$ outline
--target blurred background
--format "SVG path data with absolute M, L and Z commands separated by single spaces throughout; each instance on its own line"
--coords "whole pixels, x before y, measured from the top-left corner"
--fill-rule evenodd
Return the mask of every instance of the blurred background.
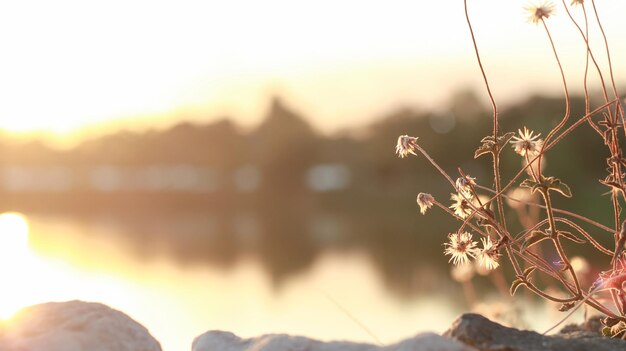
M 459 313 L 476 308 L 478 301 L 506 301 L 490 310 L 511 315 L 510 304 L 497 294 L 503 277 L 479 276 L 473 285 L 453 280 L 443 249 L 444 238 L 459 225 L 435 209 L 422 217 L 414 200 L 418 192 L 428 192 L 447 205 L 451 189 L 423 157 L 400 159 L 393 153 L 397 136 L 411 134 L 454 178 L 458 166 L 488 187 L 492 181 L 489 159 L 472 159 L 481 138 L 491 132 L 491 112 L 476 62 L 461 3 L 398 1 L 235 1 L 200 1 L 14 2 L 0 5 L 0 206 L 0 272 L 3 282 L 0 316 L 7 319 L 23 306 L 48 301 L 76 299 L 104 302 L 127 313 L 150 329 L 166 350 L 189 349 L 192 338 L 209 329 L 222 329 L 247 337 L 267 333 L 290 333 L 320 338 L 390 343 L 425 330 L 443 331 Z M 561 118 L 565 109 L 558 69 L 542 28 L 526 23 L 522 1 L 470 1 L 470 12 L 487 72 L 500 107 L 502 130 L 513 131 L 526 126 L 545 135 Z M 574 199 L 556 204 L 611 226 L 610 198 L 602 197 L 607 149 L 589 127 L 583 126 L 547 155 L 546 173 L 557 176 L 573 187 Z M 585 47 L 560 6 L 549 22 L 574 95 L 572 117 L 584 116 L 584 101 L 581 97 Z M 610 43 L 614 73 L 619 86 L 626 72 L 626 50 L 620 44 L 626 33 L 617 14 L 626 13 L 626 3 L 598 0 L 597 7 Z M 509 150 L 502 154 L 505 180 L 520 168 L 520 157 Z M 591 41 L 603 68 L 608 67 L 596 25 L 592 25 Z M 578 246 L 569 248 L 573 254 L 586 254 L 596 271 L 605 263 Z M 596 73 L 589 76 L 594 96 L 599 93 Z M 509 209 L 511 226 L 521 229 L 514 210 Z M 594 232 L 602 243 L 611 245 L 610 235 Z M 559 318 L 557 313 L 544 322 L 548 325 Z

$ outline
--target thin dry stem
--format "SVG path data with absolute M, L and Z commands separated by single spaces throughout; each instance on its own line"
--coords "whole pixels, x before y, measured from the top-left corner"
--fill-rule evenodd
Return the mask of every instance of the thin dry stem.
M 558 65 L 562 80 L 566 102 L 566 110 L 564 116 L 557 126 L 552 129 L 545 138 L 540 155 L 538 161 L 538 170 L 540 178 L 541 176 L 541 167 L 542 157 L 544 150 L 550 139 L 554 134 L 564 126 L 568 119 L 570 115 L 570 106 L 571 106 L 569 93 L 567 83 L 561 62 L 560 61 L 555 45 L 549 30 L 546 23 L 543 17 L 541 20 L 544 28 L 549 40 L 553 53 Z
M 498 133 L 498 114 L 497 105 L 493 96 L 482 62 L 471 23 L 469 16 L 467 4 L 467 0 L 464 0 L 465 15 L 472 41 L 475 53 L 486 88 L 492 105 L 493 115 L 493 130 L 492 134 L 494 141 L 497 141 Z M 496 189 L 499 193 L 501 186 L 498 151 L 493 154 L 493 165 L 494 181 Z M 503 227 L 506 228 L 506 219 L 504 213 L 504 208 L 503 201 L 501 196 L 497 196 L 496 200 L 498 209 L 498 214 Z
M 589 20 L 583 3 L 584 30 L 571 14 L 566 2 L 562 1 L 570 20 L 578 30 L 586 46 L 583 86 L 585 99 L 585 114 L 566 128 L 571 115 L 571 102 L 567 79 L 551 33 L 545 20 L 550 15 L 537 16 L 544 29 L 559 70 L 565 98 L 565 112 L 559 122 L 548 132 L 538 153 L 523 155 L 526 163 L 505 185 L 501 185 L 500 154 L 506 140 L 498 140 L 499 132 L 498 108 L 480 54 L 468 10 L 468 1 L 464 0 L 465 15 L 477 62 L 493 109 L 493 128 L 491 136 L 485 138 L 478 154 L 491 152 L 494 179 L 493 188 L 481 186 L 472 181 L 468 182 L 469 190 L 462 182 L 458 189 L 454 180 L 432 158 L 424 149 L 417 145 L 416 149 L 426 158 L 465 200 L 453 206 L 457 213 L 434 199 L 434 204 L 456 219 L 462 222 L 458 230 L 459 234 L 467 227 L 484 237 L 498 238 L 493 246 L 485 244 L 480 255 L 488 253 L 497 259 L 501 250 L 505 251 L 518 279 L 533 293 L 547 300 L 567 304 L 577 302 L 576 309 L 585 304 L 612 318 L 626 321 L 626 307 L 613 289 L 609 289 L 613 300 L 614 307 L 609 308 L 593 296 L 600 291 L 596 289 L 585 292 L 562 242 L 563 238 L 579 243 L 587 243 L 602 253 L 611 257 L 612 270 L 607 273 L 615 274 L 626 270 L 621 258 L 624 238 L 619 233 L 626 229 L 620 226 L 621 209 L 619 199 L 620 190 L 626 199 L 622 168 L 626 165 L 623 159 L 617 128 L 626 126 L 624 113 L 616 87 L 607 37 L 601 24 L 594 0 L 591 0 L 597 21 L 603 36 L 614 96 L 610 99 L 605 82 L 605 78 L 596 57 L 589 44 Z M 582 215 L 553 207 L 551 191 L 556 190 L 568 196 L 569 190 L 558 184 L 557 179 L 544 177 L 541 168 L 544 155 L 583 123 L 588 123 L 596 133 L 600 135 L 610 152 L 609 165 L 609 174 L 601 183 L 612 187 L 614 229 Z M 525 184 L 542 195 L 543 204 L 515 199 L 503 193 L 519 182 L 520 177 L 528 171 L 531 176 Z M 507 230 L 503 201 L 504 197 L 532 207 L 515 206 L 525 229 L 514 236 Z M 588 79 L 592 63 L 600 79 L 604 102 L 600 107 L 592 108 L 589 93 L 590 89 Z M 602 245 L 593 235 L 573 220 L 586 223 L 614 235 L 615 249 L 611 250 Z M 529 268 L 536 269 L 540 277 L 556 281 L 566 297 L 558 293 L 548 293 L 531 281 Z M 529 246 L 543 242 L 544 238 L 556 251 L 561 263 L 552 263 L 539 251 L 528 250 Z M 493 196 L 486 201 L 480 200 L 476 189 L 489 191 Z M 605 120 L 596 122 L 591 118 L 605 109 Z M 497 214 L 487 207 L 492 202 L 497 203 Z M 546 218 L 540 220 L 538 208 L 544 209 Z M 542 231 L 545 236 L 532 236 L 534 231 Z M 559 227 L 571 230 L 574 234 L 560 230 Z M 459 168 L 460 175 L 465 178 L 465 173 Z M 533 211 L 534 216 L 528 215 L 528 211 Z M 571 218 L 560 217 L 556 214 L 564 215 Z M 618 313 L 613 312 L 612 308 L 617 308 Z M 621 125 L 617 122 L 621 116 Z

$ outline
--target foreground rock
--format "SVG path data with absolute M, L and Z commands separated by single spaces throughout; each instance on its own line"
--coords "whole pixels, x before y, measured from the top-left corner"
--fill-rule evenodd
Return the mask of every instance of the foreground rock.
M 0 350 L 22 351 L 162 351 L 159 342 L 153 338 L 145 328 L 123 313 L 112 309 L 102 304 L 76 301 L 59 303 L 47 303 L 28 307 L 20 311 L 7 325 L 0 329 Z
M 531 331 L 523 331 L 503 326 L 493 322 L 480 315 L 474 314 L 464 314 L 455 321 L 449 330 L 445 332 L 443 336 L 453 338 L 469 346 L 485 351 L 534 351 L 538 350 L 547 351 L 619 351 L 626 350 L 626 341 L 603 337 L 596 333 L 569 328 L 576 331 L 547 336 Z
M 345 342 L 323 342 L 307 338 L 285 335 L 266 335 L 255 338 L 243 339 L 229 332 L 215 331 L 210 331 L 196 338 L 192 346 L 192 351 L 308 351 L 476 351 L 475 349 L 464 345 L 454 340 L 432 333 L 419 334 L 415 337 L 394 345 L 382 347 L 369 344 Z

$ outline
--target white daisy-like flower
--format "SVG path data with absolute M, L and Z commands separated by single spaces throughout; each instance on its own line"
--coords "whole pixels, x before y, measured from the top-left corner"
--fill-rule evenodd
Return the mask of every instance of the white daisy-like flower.
M 456 215 L 463 219 L 467 218 L 473 211 L 472 207 L 469 200 L 461 194 L 451 194 L 451 200 L 454 202 L 449 208 L 453 210 Z
M 483 247 L 482 249 L 477 249 L 477 256 L 480 264 L 489 270 L 496 269 L 499 265 L 498 260 L 500 256 L 497 248 L 492 241 L 490 237 L 482 238 L 481 239 Z
M 396 148 L 396 154 L 401 158 L 407 157 L 409 154 L 418 155 L 414 152 L 417 150 L 417 137 L 413 137 L 406 135 L 402 135 L 398 137 Z
M 431 194 L 423 193 L 419 193 L 416 200 L 418 205 L 419 205 L 421 214 L 424 215 L 429 208 L 432 207 L 433 203 L 435 199 L 434 198 Z
M 555 14 L 556 9 L 554 4 L 550 1 L 544 1 L 540 4 L 530 4 L 524 7 L 528 15 L 527 21 L 532 23 L 537 24 L 545 19 L 546 19 Z
M 476 180 L 476 178 L 465 175 L 466 176 L 457 178 L 456 183 L 456 188 L 458 192 L 468 198 L 469 198 L 473 197 L 472 186 L 476 185 L 475 178 Z
M 455 232 L 448 235 L 449 242 L 444 244 L 445 248 L 444 253 L 446 255 L 450 255 L 451 257 L 449 261 L 456 265 L 467 264 L 469 263 L 469 257 L 475 258 L 477 253 L 476 242 L 472 240 L 472 234 L 467 232 L 459 233 Z
M 523 133 L 521 129 L 518 130 L 519 136 L 514 136 L 510 142 L 514 148 L 515 152 L 523 157 L 527 155 L 530 156 L 535 156 L 539 154 L 543 145 L 543 140 L 538 137 L 542 134 L 533 135 L 534 131 L 529 131 L 525 126 Z

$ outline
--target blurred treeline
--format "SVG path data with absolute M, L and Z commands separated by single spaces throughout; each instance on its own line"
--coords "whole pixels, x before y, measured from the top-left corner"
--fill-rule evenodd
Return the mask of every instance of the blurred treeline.
M 310 265 L 318 255 L 328 250 L 361 250 L 371 257 L 389 284 L 402 294 L 409 294 L 419 289 L 435 289 L 425 277 L 448 269 L 442 246 L 447 233 L 456 229 L 456 223 L 435 208 L 425 216 L 420 215 L 414 199 L 418 192 L 428 192 L 447 205 L 452 188 L 423 157 L 399 158 L 393 153 L 397 137 L 402 134 L 417 136 L 421 145 L 454 179 L 458 166 L 484 186 L 492 186 L 491 162 L 487 155 L 475 160 L 473 156 L 481 138 L 492 132 L 491 112 L 472 91 L 464 91 L 454 95 L 450 104 L 436 113 L 413 108 L 399 108 L 367 125 L 329 135 L 319 134 L 307 119 L 312 118 L 276 98 L 272 102 L 261 124 L 250 130 L 242 129 L 227 118 L 208 124 L 181 123 L 169 129 L 140 132 L 120 132 L 85 142 L 69 150 L 55 150 L 38 141 L 16 142 L 8 138 L 0 139 L 0 162 L 2 166 L 0 205 L 2 210 L 30 211 L 88 217 L 112 212 L 125 229 L 124 234 L 146 257 L 155 254 L 155 246 L 170 251 L 187 263 L 208 262 L 228 266 L 244 255 L 254 255 L 260 258 L 277 281 Z M 605 176 L 607 150 L 600 138 L 586 123 L 548 153 L 545 173 L 560 178 L 572 188 L 575 197 L 567 201 L 557 200 L 558 207 L 576 211 L 611 226 L 610 197 L 600 195 L 608 190 L 597 181 Z M 109 171 L 160 167 L 178 165 L 210 172 L 215 184 L 207 191 L 176 190 L 147 191 L 143 188 L 114 188 L 104 191 L 89 187 L 90 172 L 105 165 Z M 536 96 L 500 110 L 501 131 L 514 131 L 525 126 L 544 135 L 562 119 L 565 109 L 563 98 Z M 347 171 L 340 187 L 317 191 L 308 184 L 312 169 L 320 165 L 331 165 Z M 54 169 L 66 178 L 65 186 L 51 191 L 28 187 L 28 181 L 15 189 L 15 176 L 35 177 L 38 170 Z M 505 184 L 521 165 L 521 158 L 510 148 L 501 153 Z M 233 177 L 243 168 L 255 171 L 257 186 L 241 192 Z M 584 99 L 572 98 L 572 123 L 584 115 Z M 509 211 L 511 227 L 518 228 L 513 211 Z M 603 242 L 610 242 L 609 234 L 596 232 Z M 162 242 L 166 245 L 146 245 L 145 242 Z

